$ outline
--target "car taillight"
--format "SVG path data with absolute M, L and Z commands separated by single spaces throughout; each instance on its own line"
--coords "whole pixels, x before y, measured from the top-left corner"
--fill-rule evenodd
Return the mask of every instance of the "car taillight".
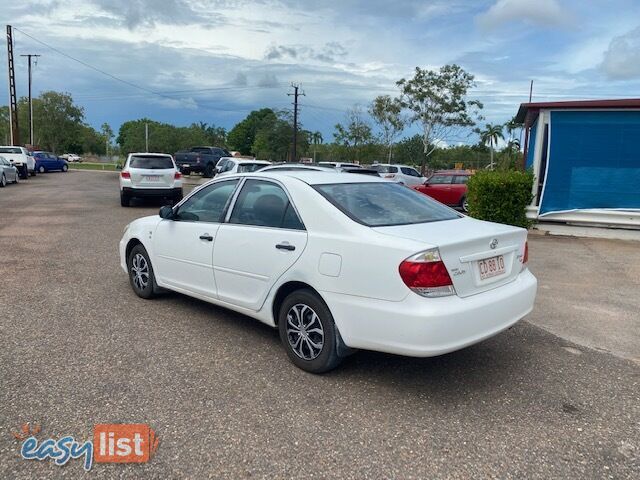
M 174 179 L 177 180 L 181 179 L 182 176 L 181 173 L 176 171 L 174 175 Z
M 127 171 L 121 171 L 120 176 L 124 179 L 130 179 L 130 173 Z
M 522 260 L 522 264 L 521 271 L 522 271 L 527 268 L 528 258 L 528 241 L 525 241 L 525 246 Z
M 411 290 L 420 295 L 426 297 L 441 297 L 455 294 L 455 290 L 446 267 L 440 256 L 439 250 L 435 248 L 417 254 L 404 260 L 399 267 L 399 272 L 403 281 Z

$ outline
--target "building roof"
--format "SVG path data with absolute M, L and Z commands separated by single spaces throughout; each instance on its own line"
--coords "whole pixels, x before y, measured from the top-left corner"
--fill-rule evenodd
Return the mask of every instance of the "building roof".
M 628 99 L 582 100 L 576 101 L 541 102 L 527 103 L 521 104 L 515 118 L 516 122 L 531 124 L 538 114 L 541 109 L 569 109 L 573 110 L 586 109 L 636 109 L 640 108 L 640 98 L 630 98 Z

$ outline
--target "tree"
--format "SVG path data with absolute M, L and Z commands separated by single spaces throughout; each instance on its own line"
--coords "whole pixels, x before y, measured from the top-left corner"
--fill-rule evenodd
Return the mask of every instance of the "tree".
M 426 163 L 439 141 L 447 141 L 462 129 L 474 126 L 482 108 L 482 104 L 476 100 L 466 100 L 468 90 L 475 86 L 474 77 L 456 64 L 442 66 L 439 71 L 427 70 L 416 67 L 413 78 L 399 80 L 397 84 L 401 92 L 401 105 L 412 113 L 409 119 L 412 123 L 419 123 L 422 131 L 423 153 L 421 168 L 424 172 Z
M 323 137 L 320 131 L 314 131 L 310 136 L 311 143 L 314 145 L 313 152 L 313 158 L 314 162 L 316 162 L 316 158 L 317 146 L 322 144 L 323 142 Z
M 500 139 L 504 139 L 503 130 L 503 125 L 495 124 L 497 125 L 486 124 L 484 130 L 477 129 L 476 131 L 480 136 L 480 140 L 484 145 L 489 145 L 490 149 L 490 161 L 489 168 L 492 169 L 494 168 L 494 151 L 495 147 Z
M 227 139 L 229 147 L 240 152 L 245 155 L 253 153 L 252 149 L 256 138 L 256 134 L 261 128 L 277 123 L 278 117 L 272 109 L 268 108 L 264 108 L 250 112 L 246 118 L 234 126 L 228 134 Z
M 293 135 L 293 119 L 290 113 L 286 111 L 276 111 L 276 121 L 263 122 L 256 132 L 254 142 L 250 150 L 259 158 L 278 161 L 285 161 L 289 158 L 291 147 L 291 138 Z M 297 137 L 297 151 L 303 154 L 308 151 L 311 132 L 303 129 L 299 129 Z
M 75 105 L 70 94 L 51 91 L 46 91 L 33 101 L 34 121 L 37 143 L 41 147 L 56 153 L 67 149 L 68 145 L 74 142 L 83 125 L 84 113 L 83 108 Z
M 105 122 L 101 126 L 101 133 L 104 138 L 105 144 L 105 153 L 108 157 L 109 153 L 109 148 L 111 144 L 111 140 L 113 139 L 114 135 L 114 133 L 109 124 Z
M 371 104 L 369 109 L 369 113 L 380 128 L 382 141 L 388 149 L 388 154 L 387 163 L 391 162 L 393 144 L 398 135 L 404 130 L 405 124 L 405 120 L 402 115 L 402 104 L 400 100 L 396 98 L 392 98 L 388 95 L 382 95 L 375 98 Z
M 354 151 L 355 155 L 355 160 L 359 162 L 360 156 L 360 152 L 362 145 L 372 142 L 372 131 L 370 126 L 363 118 L 363 113 L 360 105 L 355 105 L 347 111 L 345 127 L 340 123 L 335 125 L 334 137 L 336 142 Z

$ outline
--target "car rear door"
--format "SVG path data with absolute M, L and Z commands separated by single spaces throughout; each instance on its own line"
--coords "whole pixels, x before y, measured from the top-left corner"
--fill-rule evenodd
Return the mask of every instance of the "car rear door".
M 159 281 L 163 284 L 210 298 L 217 298 L 217 291 L 212 262 L 214 244 L 228 204 L 238 183 L 237 178 L 211 184 L 197 191 L 176 208 L 173 219 L 164 219 L 158 225 L 153 237 L 154 253 L 154 270 Z
M 453 175 L 434 174 L 427 182 L 423 191 L 425 193 L 439 202 L 449 205 L 453 203 L 451 190 L 451 186 Z
M 228 221 L 220 227 L 215 243 L 213 256 L 214 274 L 218 288 L 218 298 L 231 304 L 256 311 L 261 308 L 269 292 L 275 283 L 299 258 L 307 243 L 307 234 L 291 200 L 281 184 L 275 181 L 258 179 L 248 179 L 243 184 Z
M 457 205 L 461 204 L 462 198 L 466 195 L 467 191 L 467 182 L 469 178 L 469 175 L 455 175 L 452 182 L 451 189 L 452 199 L 451 204 Z

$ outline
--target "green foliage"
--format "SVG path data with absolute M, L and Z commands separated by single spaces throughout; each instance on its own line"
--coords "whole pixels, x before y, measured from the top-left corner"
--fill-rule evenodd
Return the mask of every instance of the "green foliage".
M 243 120 L 234 126 L 229 132 L 227 139 L 229 147 L 233 150 L 239 151 L 242 155 L 249 155 L 254 153 L 253 148 L 258 131 L 266 127 L 273 126 L 278 120 L 278 115 L 271 108 L 264 108 L 262 109 L 253 111 Z
M 355 157 L 354 161 L 361 161 L 364 146 L 374 143 L 371 126 L 363 119 L 363 113 L 361 108 L 357 104 L 347 111 L 345 125 L 339 123 L 335 125 L 334 139 L 337 144 L 352 149 Z
M 258 158 L 274 161 L 287 161 L 290 157 L 293 134 L 293 122 L 291 117 L 286 111 L 275 112 L 276 119 L 262 122 L 255 134 L 255 139 L 250 151 Z M 298 155 L 303 156 L 308 151 L 312 133 L 305 130 L 299 130 L 297 136 L 297 151 Z
M 380 138 L 382 142 L 388 149 L 388 154 L 387 159 L 389 162 L 392 156 L 393 144 L 397 137 L 404 129 L 406 120 L 402 114 L 403 107 L 399 98 L 392 98 L 388 95 L 380 95 L 374 99 L 369 108 L 369 112 L 371 116 L 380 129 Z
M 526 217 L 526 208 L 530 203 L 533 197 L 532 192 L 534 177 L 531 171 L 524 172 L 510 170 L 506 171 L 479 171 L 469 179 L 467 198 L 469 202 L 469 213 L 472 217 L 484 220 L 527 228 L 530 223 Z
M 145 124 L 148 124 L 149 140 L 149 151 L 167 153 L 172 154 L 180 150 L 195 146 L 224 146 L 224 129 L 209 126 L 203 123 L 195 123 L 187 127 L 177 127 L 173 125 L 144 118 L 139 120 L 127 121 L 121 125 L 116 142 L 120 145 L 122 154 L 145 151 Z

